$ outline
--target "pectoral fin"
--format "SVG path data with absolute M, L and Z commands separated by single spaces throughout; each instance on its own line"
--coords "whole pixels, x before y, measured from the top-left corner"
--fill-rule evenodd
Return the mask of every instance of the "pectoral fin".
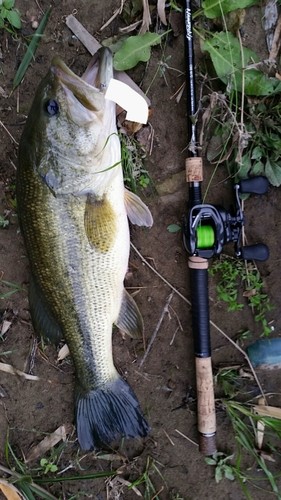
M 53 318 L 46 305 L 43 298 L 42 293 L 40 289 L 36 283 L 33 277 L 31 276 L 29 288 L 29 300 L 30 310 L 32 321 L 33 326 L 35 331 L 38 336 L 43 338 L 46 343 L 51 343 L 57 345 L 62 339 L 62 334 L 61 330 L 59 326 Z
M 137 338 L 142 337 L 144 326 L 142 317 L 137 305 L 131 295 L 124 289 L 123 299 L 119 316 L 118 320 L 116 324 L 119 329 L 126 333 L 133 338 Z
M 148 208 L 137 195 L 125 189 L 124 199 L 125 201 L 125 205 L 128 217 L 131 223 L 141 226 L 151 227 L 153 224 L 153 219 L 150 211 Z
M 116 233 L 116 217 L 113 209 L 106 197 L 99 200 L 90 195 L 88 195 L 85 208 L 84 220 L 84 224 L 89 243 L 99 251 L 102 252 L 107 252 L 111 247 L 115 239 Z

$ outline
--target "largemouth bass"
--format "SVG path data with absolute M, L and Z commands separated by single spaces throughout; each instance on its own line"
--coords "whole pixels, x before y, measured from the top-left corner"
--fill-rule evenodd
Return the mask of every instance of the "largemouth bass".
M 130 244 L 128 218 L 133 223 L 150 227 L 153 221 L 149 210 L 139 197 L 124 188 L 119 140 L 116 128 L 115 103 L 105 98 L 105 92 L 113 73 L 112 55 L 108 49 L 101 49 L 81 78 L 77 76 L 58 58 L 54 58 L 47 74 L 38 87 L 20 142 L 17 178 L 17 196 L 20 224 L 30 262 L 31 274 L 29 293 L 30 310 L 35 330 L 44 338 L 57 344 L 63 337 L 67 342 L 75 368 L 75 409 L 78 440 L 82 449 L 87 450 L 98 448 L 120 437 L 145 437 L 149 429 L 133 391 L 115 369 L 112 354 L 112 324 L 132 336 L 142 335 L 143 321 L 137 305 L 124 288 L 123 282 L 127 270 Z

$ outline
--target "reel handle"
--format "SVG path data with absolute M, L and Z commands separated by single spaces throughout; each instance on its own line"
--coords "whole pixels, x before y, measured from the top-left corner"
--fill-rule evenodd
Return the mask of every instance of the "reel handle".
M 192 308 L 192 322 L 194 338 L 194 344 L 196 375 L 197 397 L 197 411 L 199 438 L 199 451 L 206 456 L 213 455 L 217 450 L 215 437 L 216 435 L 216 418 L 212 368 L 210 334 L 209 309 L 208 278 L 208 260 L 197 256 L 190 256 L 188 263 L 190 270 L 191 298 Z
M 269 183 L 266 177 L 261 176 L 257 176 L 248 179 L 242 180 L 239 181 L 239 192 L 244 194 L 247 193 L 257 194 L 261 195 L 266 193 L 268 191 Z
M 251 260 L 264 261 L 268 259 L 269 257 L 269 250 L 266 244 L 260 243 L 261 244 L 257 244 L 246 246 L 240 247 L 240 251 L 238 256 L 243 258 L 245 260 Z

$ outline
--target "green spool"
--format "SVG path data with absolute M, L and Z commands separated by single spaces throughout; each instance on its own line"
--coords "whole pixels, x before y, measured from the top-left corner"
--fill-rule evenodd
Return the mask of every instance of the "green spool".
M 196 230 L 197 240 L 197 248 L 209 248 L 213 246 L 215 241 L 215 235 L 212 226 L 198 226 Z

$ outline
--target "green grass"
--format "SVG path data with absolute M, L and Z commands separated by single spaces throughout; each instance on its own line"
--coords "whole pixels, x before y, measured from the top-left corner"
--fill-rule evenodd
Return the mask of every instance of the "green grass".
M 224 401 L 227 414 L 232 424 L 235 434 L 238 450 L 236 462 L 233 471 L 241 486 L 245 494 L 247 499 L 252 499 L 246 487 L 247 482 L 250 483 L 258 489 L 268 490 L 267 486 L 269 485 L 272 491 L 276 494 L 276 498 L 281 499 L 281 493 L 276 482 L 278 478 L 281 478 L 281 474 L 273 474 L 270 469 L 270 462 L 262 458 L 262 452 L 257 449 L 257 422 L 265 424 L 265 435 L 266 443 L 262 445 L 264 450 L 270 453 L 272 457 L 280 457 L 280 453 L 278 449 L 281 436 L 281 421 L 275 418 L 263 417 L 253 413 L 251 405 L 243 404 L 233 401 Z M 244 454 L 251 458 L 251 467 L 244 471 L 242 467 Z M 263 473 L 254 475 L 255 470 L 259 470 Z M 252 475 L 249 474 L 252 470 Z
M 114 470 L 99 472 L 90 474 L 68 475 L 58 475 L 59 471 L 59 460 L 63 449 L 67 446 L 68 442 L 64 442 L 56 447 L 52 448 L 49 457 L 42 457 L 40 460 L 40 465 L 32 468 L 28 465 L 18 458 L 10 442 L 9 430 L 8 430 L 6 441 L 5 454 L 5 458 L 7 466 L 0 464 L 0 481 L 5 478 L 8 484 L 17 488 L 18 493 L 22 495 L 27 500 L 34 500 L 40 498 L 47 500 L 58 500 L 42 486 L 54 483 L 73 482 L 79 482 L 87 480 L 93 480 L 99 478 L 106 478 L 114 476 L 119 473 Z
M 10 296 L 19 291 L 22 291 L 27 292 L 27 290 L 20 286 L 16 284 L 3 280 L 0 281 L 0 282 L 5 285 L 13 289 L 9 291 L 1 294 L 0 295 L 0 299 L 5 299 Z
M 0 217 L 0 227 L 4 228 L 8 227 L 9 223 L 9 219 L 8 221 L 5 217 L 1 216 Z
M 243 295 L 247 297 L 249 306 L 253 308 L 255 321 L 262 326 L 261 337 L 268 336 L 272 331 L 267 321 L 266 313 L 274 308 L 270 303 L 269 297 L 263 290 L 264 284 L 257 268 L 249 264 L 245 267 L 244 261 L 240 259 L 231 257 L 225 255 L 221 255 L 220 259 L 217 263 L 213 264 L 209 270 L 210 275 L 216 277 L 218 281 L 216 288 L 218 295 L 218 299 L 225 301 L 228 305 L 228 311 L 238 311 L 244 308 L 245 303 L 239 302 L 238 297 L 238 293 L 242 283 L 244 287 Z
M 145 471 L 138 479 L 134 481 L 128 489 L 131 490 L 135 487 L 140 485 L 144 485 L 144 494 L 143 496 L 144 500 L 149 500 L 153 497 L 154 500 L 160 500 L 159 494 L 162 490 L 162 487 L 158 492 L 156 489 L 152 481 L 151 477 L 153 473 L 157 473 L 157 474 L 166 485 L 165 480 L 159 468 L 159 467 L 163 465 L 158 462 L 150 457 L 148 457 L 146 463 Z
M 135 193 L 141 188 L 146 188 L 149 184 L 152 188 L 152 181 L 150 176 L 147 170 L 144 165 L 146 154 L 141 147 L 133 137 L 124 134 L 120 134 L 119 136 L 121 147 L 121 159 L 125 185 L 133 192 Z

